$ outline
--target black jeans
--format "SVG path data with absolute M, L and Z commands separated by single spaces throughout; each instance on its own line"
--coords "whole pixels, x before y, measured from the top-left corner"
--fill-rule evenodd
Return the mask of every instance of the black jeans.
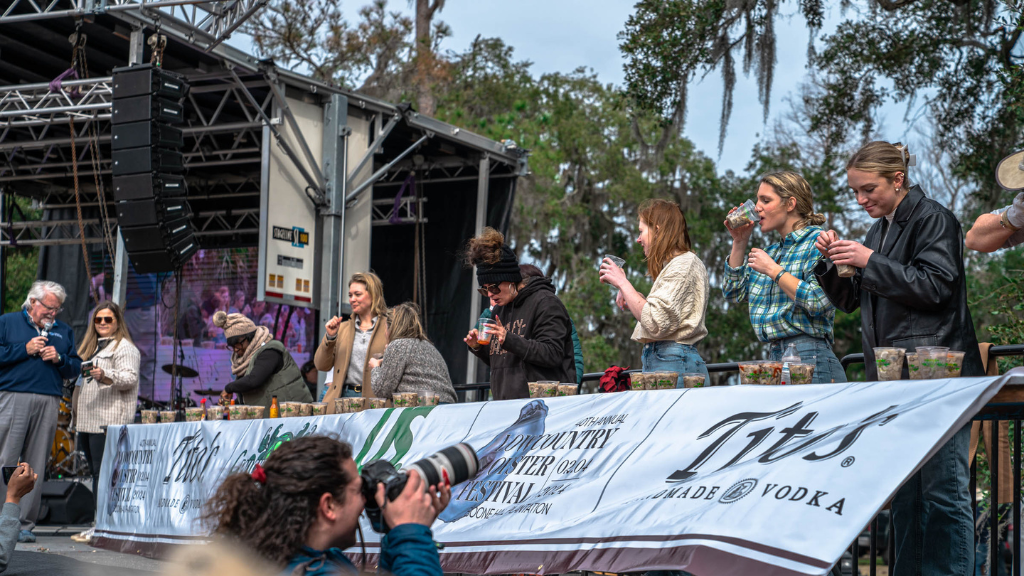
M 94 506 L 98 500 L 98 482 L 105 444 L 105 434 L 99 433 L 90 433 L 78 432 L 78 443 L 80 448 L 83 452 L 88 463 L 92 480 L 92 490 L 94 498 Z

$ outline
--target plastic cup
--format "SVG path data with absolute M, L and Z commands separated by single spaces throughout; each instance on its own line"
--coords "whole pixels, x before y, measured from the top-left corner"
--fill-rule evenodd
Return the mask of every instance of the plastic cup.
M 924 353 L 914 352 L 906 352 L 905 357 L 907 362 L 909 377 L 912 380 L 928 379 L 930 376 L 930 370 L 926 368 L 923 359 L 928 357 L 928 355 Z
M 386 408 L 386 400 L 378 398 L 371 398 L 367 400 L 366 409 L 381 409 Z
M 782 377 L 782 371 L 783 363 L 780 361 L 766 361 L 762 363 L 762 369 L 761 376 L 763 385 L 781 385 Z
M 648 389 L 647 385 L 650 375 L 643 373 L 633 373 L 629 375 L 630 379 L 630 389 L 636 391 Z
M 558 388 L 559 390 L 559 396 L 570 396 L 578 394 L 578 384 L 560 384 Z
M 756 385 L 761 383 L 760 378 L 761 366 L 761 362 L 745 362 L 738 364 L 740 376 L 740 383 L 746 385 Z
M 202 420 L 204 410 L 203 407 L 186 407 L 186 422 L 196 422 Z
M 748 199 L 735 210 L 726 216 L 726 220 L 730 228 L 735 229 L 752 222 L 760 222 L 760 217 L 756 210 L 756 206 L 754 202 Z
M 425 392 L 420 394 L 419 403 L 422 406 L 439 406 L 440 399 L 438 395 L 432 392 Z
M 208 408 L 206 412 L 208 421 L 216 421 L 224 419 L 224 414 L 223 407 L 215 405 Z
M 790 375 L 790 383 L 794 385 L 810 384 L 813 380 L 813 376 L 815 365 L 811 363 L 789 363 Z
M 557 397 L 559 392 L 558 387 L 560 383 L 557 381 L 539 381 L 538 384 L 540 384 L 544 390 L 545 397 Z
M 478 333 L 477 340 L 478 345 L 485 346 L 489 345 L 492 337 L 488 325 L 492 321 L 490 320 L 482 318 L 478 320 L 476 328 Z
M 263 419 L 266 411 L 266 406 L 247 406 L 247 412 L 249 419 Z
M 142 424 L 155 424 L 160 422 L 160 410 L 144 410 L 141 412 Z
M 951 378 L 955 378 L 960 376 L 962 369 L 965 352 L 961 351 L 949 351 L 947 357 L 945 377 Z
M 655 375 L 653 382 L 648 382 L 649 389 L 656 390 L 662 390 L 675 389 L 679 381 L 679 372 L 662 371 L 653 373 Z
M 857 268 L 851 265 L 841 264 L 836 264 L 837 271 L 837 275 L 840 277 L 847 278 L 852 277 L 856 274 Z
M 245 420 L 245 414 L 244 406 L 237 404 L 229 406 L 229 416 L 230 420 Z
M 878 347 L 873 349 L 874 351 L 878 377 L 878 381 L 889 381 L 901 379 L 903 363 L 905 357 L 906 349 L 902 348 L 888 347 Z
M 312 415 L 312 403 L 300 403 L 300 408 L 299 406 L 301 416 L 307 417 Z
M 396 393 L 392 395 L 394 407 L 401 408 L 414 407 L 418 405 L 418 394 L 414 393 Z
M 322 416 L 327 414 L 327 404 L 322 402 L 316 402 L 312 404 L 312 416 Z
M 160 423 L 171 423 L 175 422 L 177 412 L 173 410 L 168 410 L 164 411 L 160 411 Z
M 922 358 L 921 360 L 925 367 L 927 374 L 927 378 L 942 378 L 946 377 L 946 370 L 945 366 L 947 359 L 948 347 L 938 346 L 920 346 L 916 349 L 919 354 L 922 353 L 928 354 L 926 358 Z
M 345 398 L 345 413 L 357 413 L 362 411 L 366 408 L 368 399 L 361 397 L 352 397 L 348 398 Z
M 682 373 L 683 387 L 686 388 L 701 388 L 705 386 L 705 375 L 701 373 Z
M 530 398 L 539 398 L 543 397 L 544 391 L 538 382 L 528 382 L 528 386 Z
M 284 402 L 280 404 L 280 413 L 281 417 L 296 417 L 301 415 L 301 402 Z
M 624 268 L 625 263 L 624 259 L 614 255 L 605 254 L 602 258 L 598 265 L 599 269 L 603 263 L 605 258 L 611 260 L 614 264 L 620 268 Z

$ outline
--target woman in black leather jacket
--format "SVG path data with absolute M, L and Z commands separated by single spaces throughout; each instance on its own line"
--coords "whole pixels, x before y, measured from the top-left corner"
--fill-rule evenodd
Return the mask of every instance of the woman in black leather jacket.
M 823 256 L 814 270 L 819 282 L 835 307 L 847 313 L 862 308 L 862 338 L 868 381 L 878 379 L 872 347 L 898 347 L 913 351 L 917 346 L 938 345 L 965 352 L 962 376 L 984 376 L 984 372 L 966 296 L 962 230 L 954 214 L 910 183 L 907 174 L 909 156 L 903 145 L 872 141 L 860 149 L 847 164 L 848 182 L 859 203 L 875 221 L 863 243 L 839 239 L 834 231 L 822 232 L 816 245 Z M 973 573 L 974 530 L 970 504 L 968 450 L 970 423 L 959 431 L 897 491 L 892 504 L 896 546 L 893 576 Z M 853 278 L 839 278 L 834 264 L 850 264 L 858 269 Z

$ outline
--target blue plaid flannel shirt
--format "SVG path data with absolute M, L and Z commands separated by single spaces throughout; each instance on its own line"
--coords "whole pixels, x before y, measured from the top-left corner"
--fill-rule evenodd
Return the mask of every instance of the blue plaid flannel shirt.
M 818 283 L 812 271 L 820 255 L 815 246 L 815 242 L 823 228 L 811 225 L 791 233 L 782 241 L 771 244 L 765 251 L 772 259 L 800 281 L 794 302 L 775 282 L 773 278 L 750 269 L 746 262 L 740 267 L 732 268 L 726 260 L 723 293 L 727 301 L 737 303 L 748 302 L 750 319 L 756 335 L 761 342 L 768 342 L 794 336 L 805 335 L 824 339 L 831 345 L 834 339 L 833 328 L 835 309 Z

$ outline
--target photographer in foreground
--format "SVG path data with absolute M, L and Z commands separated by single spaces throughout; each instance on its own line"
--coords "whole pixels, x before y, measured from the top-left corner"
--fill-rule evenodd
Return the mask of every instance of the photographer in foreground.
M 32 491 L 38 476 L 27 463 L 22 462 L 17 467 L 10 479 L 0 518 L 0 572 L 6 571 L 16 546 L 20 531 L 20 525 L 21 499 Z
M 205 518 L 215 534 L 245 545 L 282 569 L 285 574 L 324 575 L 354 575 L 360 572 L 342 552 L 355 545 L 358 522 L 364 507 L 362 484 L 349 444 L 324 436 L 306 436 L 284 443 L 268 457 L 263 466 L 257 465 L 251 474 L 237 473 L 227 477 L 211 500 Z M 381 540 L 380 571 L 398 576 L 442 576 L 438 553 L 429 527 L 450 500 L 450 486 L 432 487 L 424 492 L 421 478 L 413 471 L 405 488 L 397 498 L 384 504 L 384 485 L 378 486 L 376 499 L 391 530 Z

